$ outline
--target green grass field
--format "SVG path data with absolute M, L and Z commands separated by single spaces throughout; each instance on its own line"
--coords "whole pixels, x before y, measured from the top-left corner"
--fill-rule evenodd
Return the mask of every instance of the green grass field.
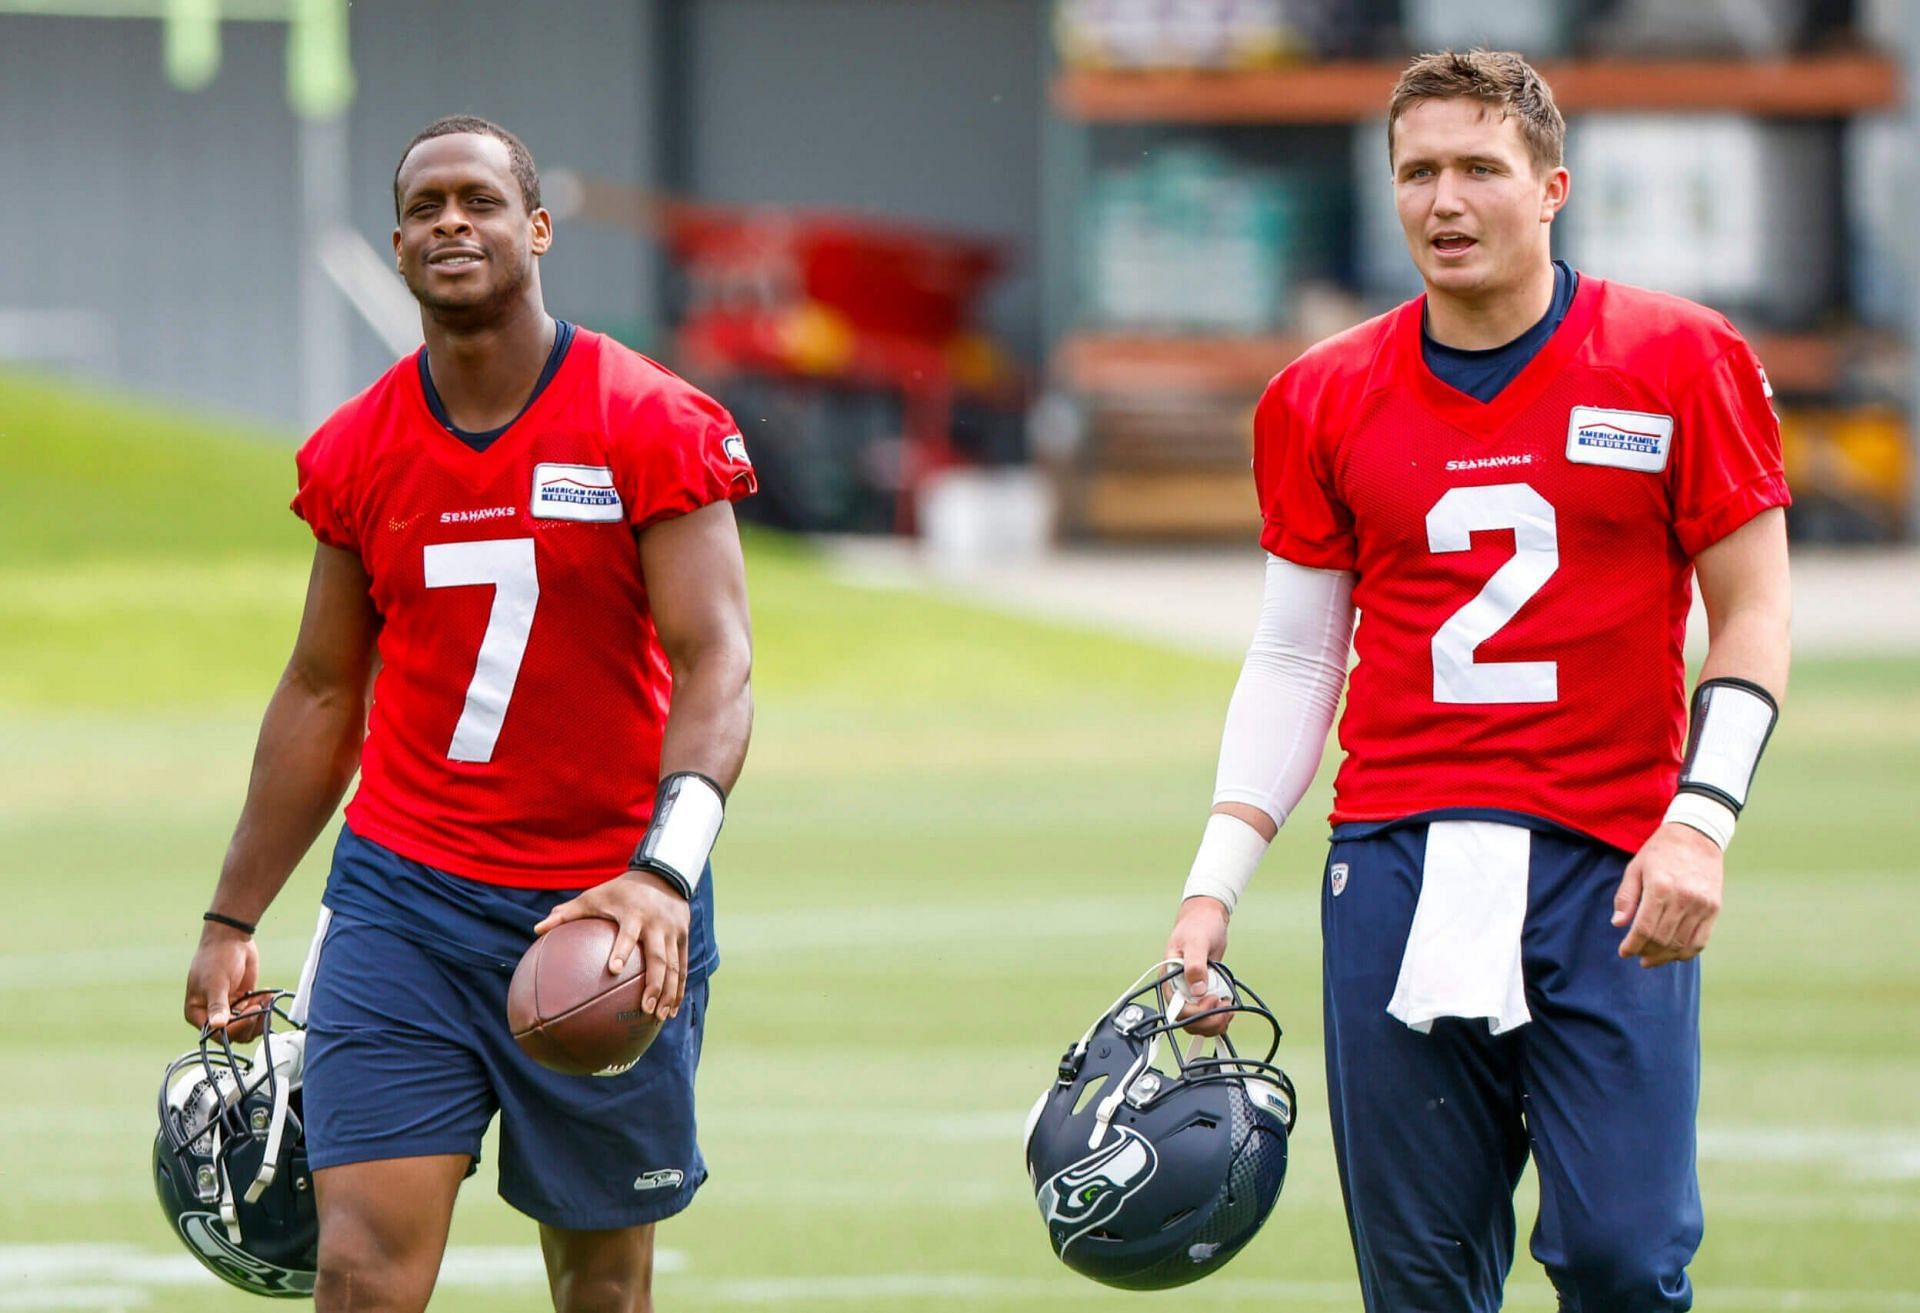
M 717 859 L 722 953 L 700 1092 L 712 1176 L 695 1209 L 662 1230 L 662 1308 L 1012 1310 L 1149 1304 L 1072 1277 L 1052 1259 L 1023 1177 L 1020 1119 L 1068 1040 L 1159 950 L 1203 813 L 1232 665 L 1000 617 L 921 595 L 843 586 L 799 546 L 757 535 L 749 543 L 758 644 L 756 740 Z M 163 1064 L 191 1039 L 178 1014 L 182 973 L 244 783 L 256 719 L 292 635 L 310 544 L 284 506 L 292 474 L 287 446 L 121 401 L 85 404 L 45 386 L 0 378 L 0 864 L 9 904 L 0 950 L 0 1309 L 211 1310 L 254 1306 L 201 1274 L 167 1234 L 148 1179 L 155 1087 Z M 1694 1270 L 1705 1310 L 1920 1310 L 1920 684 L 1920 659 L 1803 663 L 1732 862 L 1726 910 L 1708 960 L 1702 1166 L 1709 1232 Z M 1325 831 L 1305 817 L 1282 837 L 1237 922 L 1232 960 L 1290 1025 L 1281 1053 L 1304 1098 L 1289 1181 L 1273 1222 L 1232 1268 L 1193 1294 L 1219 1310 L 1354 1310 L 1358 1305 L 1321 1097 L 1316 887 Z M 466 1187 L 437 1308 L 485 1311 L 544 1307 L 531 1225 L 495 1199 L 491 1164 Z M 266 977 L 292 983 L 324 874 L 311 858 L 262 927 Z M 1510 1308 L 1550 1309 L 1546 1278 L 1523 1256 L 1510 1285 Z

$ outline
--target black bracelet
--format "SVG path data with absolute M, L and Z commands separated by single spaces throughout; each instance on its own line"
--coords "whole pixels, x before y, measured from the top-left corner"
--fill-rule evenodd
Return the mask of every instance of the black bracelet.
M 691 904 L 695 893 L 694 888 L 684 875 L 663 863 L 648 859 L 641 859 L 637 853 L 635 859 L 630 862 L 627 868 L 628 873 L 641 872 L 657 876 L 666 882 L 685 899 Z
M 257 928 L 255 924 L 214 911 L 209 910 L 203 914 L 203 921 L 220 924 L 240 931 L 249 935 L 255 934 Z

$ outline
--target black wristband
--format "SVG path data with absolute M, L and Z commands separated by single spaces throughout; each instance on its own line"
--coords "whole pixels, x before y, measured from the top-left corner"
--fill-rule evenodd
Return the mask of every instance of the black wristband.
M 210 910 L 203 913 L 203 921 L 219 924 L 238 930 L 249 935 L 255 934 L 257 928 L 255 924 L 214 911 Z
M 637 854 L 627 868 L 629 873 L 641 871 L 658 876 L 670 885 L 685 899 L 690 903 L 693 899 L 695 891 L 683 875 L 665 864 L 641 857 Z

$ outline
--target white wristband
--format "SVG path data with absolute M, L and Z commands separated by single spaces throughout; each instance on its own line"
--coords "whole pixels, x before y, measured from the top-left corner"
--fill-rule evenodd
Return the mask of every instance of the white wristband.
M 1183 899 L 1198 896 L 1217 898 L 1231 913 L 1249 885 L 1255 871 L 1270 843 L 1251 824 L 1233 815 L 1216 813 L 1209 816 L 1183 894 Z
M 1676 794 L 1663 817 L 1665 822 L 1679 823 L 1695 829 L 1709 838 L 1724 851 L 1730 844 L 1737 822 L 1737 815 L 1732 809 L 1716 799 L 1697 792 L 1683 791 Z
M 724 820 L 724 797 L 716 783 L 697 773 L 684 771 L 672 774 L 660 782 L 652 821 L 629 866 L 661 873 L 691 901 Z

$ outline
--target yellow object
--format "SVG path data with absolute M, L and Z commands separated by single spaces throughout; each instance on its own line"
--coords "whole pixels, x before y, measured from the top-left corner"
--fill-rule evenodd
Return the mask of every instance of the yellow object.
M 1789 482 L 1795 488 L 1869 500 L 1895 510 L 1905 509 L 1912 489 L 1912 449 L 1907 427 L 1899 412 L 1882 406 L 1837 411 L 1789 410 L 1781 414 L 1783 453 Z
M 1004 351 L 985 334 L 967 332 L 958 334 L 949 340 L 945 350 L 948 366 L 961 387 L 980 392 L 991 392 L 1002 386 L 1014 374 L 1011 362 Z
M 803 373 L 831 375 L 843 372 L 851 362 L 855 348 L 855 334 L 845 317 L 837 311 L 819 302 L 809 301 L 796 306 L 783 317 L 778 330 L 780 350 L 789 366 Z

